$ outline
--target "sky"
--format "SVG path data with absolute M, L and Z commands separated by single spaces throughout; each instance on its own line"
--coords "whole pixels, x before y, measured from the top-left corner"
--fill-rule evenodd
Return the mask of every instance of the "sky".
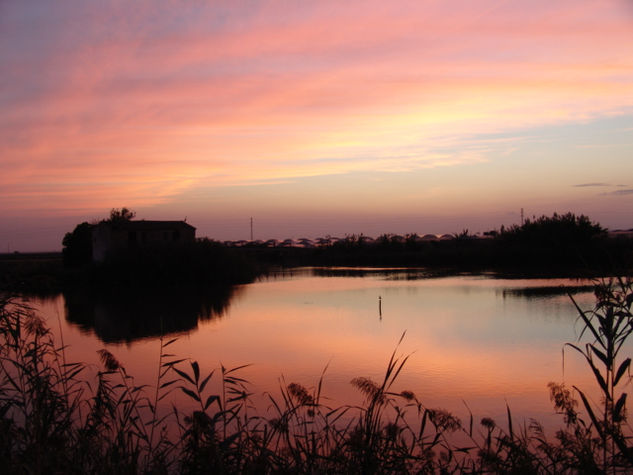
M 249 239 L 252 216 L 255 239 L 357 234 L 479 232 L 519 223 L 522 207 L 526 217 L 568 212 L 583 214 L 611 229 L 633 229 L 633 4 L 630 0 L 516 1 L 471 0 L 359 1 L 117 1 L 87 2 L 83 0 L 36 1 L 0 0 L 0 252 L 60 250 L 63 234 L 81 222 L 106 218 L 112 208 L 131 207 L 141 219 L 185 219 L 197 228 L 197 235 L 218 239 Z

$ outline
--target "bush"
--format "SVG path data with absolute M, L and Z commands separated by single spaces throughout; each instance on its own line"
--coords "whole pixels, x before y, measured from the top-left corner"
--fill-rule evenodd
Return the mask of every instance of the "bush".
M 75 227 L 73 231 L 65 234 L 62 242 L 63 248 L 63 261 L 66 266 L 74 267 L 89 264 L 92 260 L 92 232 L 94 225 L 84 222 Z

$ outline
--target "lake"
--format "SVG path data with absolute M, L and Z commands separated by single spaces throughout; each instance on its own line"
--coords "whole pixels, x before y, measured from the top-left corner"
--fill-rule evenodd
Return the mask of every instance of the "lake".
M 349 381 L 359 375 L 381 381 L 390 356 L 405 333 L 396 353 L 410 356 L 393 389 L 413 391 L 427 407 L 444 407 L 467 421 L 471 410 L 477 420 L 486 415 L 505 424 L 507 403 L 518 420 L 537 419 L 551 428 L 563 425 L 560 416 L 554 415 L 547 387 L 549 381 L 572 383 L 592 393 L 595 383 L 580 356 L 566 349 L 564 369 L 562 352 L 565 342 L 575 342 L 581 327 L 567 291 L 571 291 L 581 307 L 591 309 L 595 301 L 588 282 L 565 279 L 501 279 L 490 276 L 427 276 L 423 271 L 411 269 L 327 269 L 305 268 L 281 273 L 247 285 L 201 294 L 139 296 L 134 301 L 112 297 L 106 301 L 79 294 L 30 301 L 45 317 L 54 333 L 68 346 L 66 360 L 89 362 L 95 371 L 100 362 L 95 350 L 106 347 L 140 383 L 155 384 L 162 332 L 166 339 L 179 338 L 168 348 L 175 356 L 198 361 L 204 373 L 223 364 L 226 368 L 251 364 L 239 372 L 249 383 L 257 410 L 266 412 L 269 405 L 264 393 L 277 394 L 281 380 L 314 388 L 325 369 L 323 391 L 332 406 L 361 403 L 362 397 Z M 188 404 L 178 391 L 169 396 L 179 404 Z

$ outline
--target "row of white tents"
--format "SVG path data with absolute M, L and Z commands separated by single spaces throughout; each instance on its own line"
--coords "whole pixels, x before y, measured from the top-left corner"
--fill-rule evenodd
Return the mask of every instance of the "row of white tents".
M 274 247 L 291 248 L 311 248 L 331 246 L 339 242 L 362 243 L 366 245 L 378 244 L 387 241 L 391 243 L 405 243 L 411 241 L 418 243 L 422 242 L 445 241 L 456 239 L 459 236 L 455 234 L 427 234 L 421 235 L 415 234 L 411 234 L 404 236 L 396 234 L 386 234 L 376 238 L 367 236 L 362 235 L 353 235 L 342 238 L 330 236 L 322 237 L 314 239 L 305 238 L 280 240 L 276 239 L 262 240 L 252 240 L 224 241 L 224 245 L 235 247 L 244 247 L 246 246 L 276 248 Z M 609 236 L 613 238 L 618 237 L 629 238 L 633 238 L 633 229 L 621 230 L 609 231 Z M 491 239 L 494 235 L 491 233 L 480 234 L 471 234 L 459 235 L 461 238 L 465 237 L 469 239 Z
M 225 241 L 224 244 L 228 246 L 239 247 L 249 246 L 266 247 L 280 247 L 313 248 L 330 246 L 340 242 L 361 242 L 366 245 L 378 244 L 386 240 L 392 243 L 404 243 L 410 240 L 417 242 L 442 241 L 455 239 L 455 235 L 451 234 L 427 234 L 420 236 L 416 234 L 412 235 L 404 236 L 394 234 L 382 236 L 376 239 L 371 237 L 362 235 L 358 236 L 348 236 L 343 238 L 327 236 L 314 239 L 305 238 L 280 240 L 274 239 L 264 240 L 249 240 Z M 476 238 L 480 236 L 472 236 Z

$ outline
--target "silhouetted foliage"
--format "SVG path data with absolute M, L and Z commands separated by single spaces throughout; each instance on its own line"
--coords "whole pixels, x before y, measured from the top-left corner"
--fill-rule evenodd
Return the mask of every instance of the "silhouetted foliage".
M 616 245 L 608 240 L 606 230 L 583 215 L 577 216 L 570 212 L 562 215 L 554 213 L 552 217 L 543 216 L 527 220 L 523 225 L 502 229 L 495 239 L 497 261 L 511 265 L 544 268 L 592 270 L 599 272 L 618 270 L 616 264 L 619 260 L 623 265 L 626 257 Z
M 509 228 L 504 228 L 500 234 L 501 239 L 536 246 L 544 246 L 559 247 L 573 245 L 582 245 L 590 243 L 592 239 L 606 236 L 606 230 L 596 223 L 592 223 L 590 219 L 584 215 L 577 216 L 571 212 L 561 215 L 554 213 L 552 217 L 542 216 L 538 218 L 528 219 L 520 226 L 516 225 Z
M 584 433 L 583 441 L 596 432 L 600 439 L 594 439 L 594 448 L 593 455 L 595 463 L 604 473 L 615 473 L 633 468 L 633 448 L 630 443 L 631 435 L 627 421 L 626 390 L 631 381 L 630 372 L 631 358 L 621 355 L 624 345 L 633 333 L 633 281 L 619 278 L 596 286 L 595 291 L 597 304 L 593 310 L 585 311 L 572 298 L 584 326 L 581 336 L 587 334 L 591 342 L 584 345 L 567 343 L 567 345 L 582 355 L 594 375 L 602 396 L 600 404 L 592 403 L 584 391 L 574 385 L 575 392 L 579 395 L 588 416 L 587 420 L 583 421 L 576 412 L 573 404 L 558 404 L 557 409 L 565 414 L 567 425 L 571 427 L 564 439 L 572 438 L 573 434 Z
M 124 207 L 120 209 L 114 208 L 111 210 L 109 219 L 105 220 L 113 223 L 125 221 L 131 221 L 136 216 L 136 212 Z
M 81 266 L 92 262 L 92 232 L 94 225 L 87 222 L 83 222 L 77 225 L 73 231 L 65 234 L 62 242 L 63 248 L 63 257 L 64 265 L 71 267 Z M 120 209 L 114 208 L 110 211 L 110 217 L 101 221 L 103 222 L 113 222 L 130 221 L 136 216 L 135 212 L 124 207 Z
M 589 276 L 611 275 L 626 272 L 633 264 L 633 239 L 624 236 L 619 238 L 609 237 L 604 229 L 599 224 L 593 223 L 584 215 L 579 216 L 569 213 L 560 215 L 555 213 L 552 217 L 545 216 L 528 220 L 524 224 L 487 232 L 481 236 L 472 234 L 466 229 L 458 233 L 443 236 L 409 234 L 405 236 L 384 233 L 374 240 L 365 236 L 352 234 L 340 240 L 318 245 L 314 248 L 286 247 L 270 248 L 266 244 L 239 249 L 252 259 L 284 266 L 380 266 L 425 267 L 435 271 L 470 272 L 492 271 L 524 275 Z
M 83 222 L 75 227 L 73 231 L 65 234 L 62 242 L 63 248 L 63 260 L 65 265 L 70 266 L 79 266 L 91 262 L 92 258 L 92 233 L 93 225 L 87 222 Z

